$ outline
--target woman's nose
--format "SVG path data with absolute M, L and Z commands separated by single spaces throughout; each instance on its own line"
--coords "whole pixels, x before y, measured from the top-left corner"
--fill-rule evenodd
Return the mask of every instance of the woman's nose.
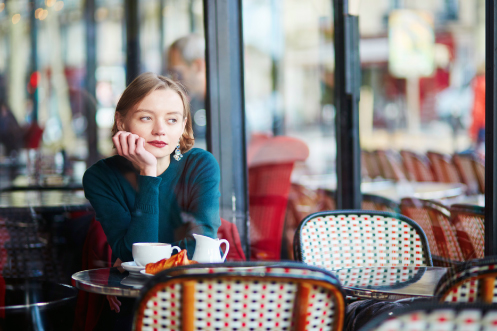
M 165 124 L 159 121 L 155 123 L 152 134 L 155 135 L 165 135 Z

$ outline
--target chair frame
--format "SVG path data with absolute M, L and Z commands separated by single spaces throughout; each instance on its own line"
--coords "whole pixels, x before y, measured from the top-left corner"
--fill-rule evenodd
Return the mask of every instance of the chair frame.
M 331 273 L 323 269 L 293 262 L 232 262 L 220 264 L 198 264 L 173 268 L 161 272 L 147 282 L 141 290 L 139 299 L 135 303 L 135 312 L 133 324 L 133 330 L 140 331 L 143 318 L 144 305 L 152 295 L 166 287 L 177 284 L 183 284 L 181 314 L 182 330 L 189 331 L 195 330 L 194 322 L 195 318 L 194 304 L 195 286 L 196 281 L 208 279 L 223 279 L 227 280 L 254 281 L 260 280 L 282 282 L 296 282 L 298 287 L 295 307 L 307 307 L 309 298 L 305 296 L 311 286 L 320 286 L 334 293 L 337 300 L 335 324 L 332 329 L 338 331 L 342 330 L 344 323 L 344 318 L 346 305 L 344 292 L 337 277 Z M 307 325 L 307 310 L 295 309 L 295 330 L 304 331 Z M 294 269 L 309 271 L 309 275 L 300 275 L 271 272 L 271 269 L 282 268 L 287 270 Z M 266 271 L 247 274 L 247 268 L 266 266 Z M 207 271 L 197 273 L 185 273 L 192 269 L 203 269 Z M 216 268 L 228 269 L 216 273 Z
M 304 248 L 302 240 L 302 230 L 309 221 L 317 217 L 323 217 L 331 215 L 355 215 L 360 216 L 364 215 L 369 216 L 378 216 L 394 218 L 406 223 L 416 230 L 420 238 L 424 255 L 426 256 L 426 266 L 433 266 L 432 258 L 427 238 L 422 228 L 415 222 L 411 219 L 401 214 L 379 211 L 357 210 L 337 210 L 335 211 L 326 211 L 314 213 L 309 215 L 303 219 L 298 227 L 294 237 L 294 255 L 297 261 L 304 262 L 302 252 Z
M 464 303 L 455 304 L 430 302 L 419 302 L 407 307 L 400 308 L 395 310 L 395 314 L 393 317 L 391 312 L 386 312 L 374 318 L 361 328 L 359 331 L 374 331 L 385 322 L 391 319 L 416 312 L 431 312 L 439 310 L 453 310 L 457 312 L 464 310 L 477 310 L 486 313 L 489 311 L 497 311 L 497 304 L 487 305 Z

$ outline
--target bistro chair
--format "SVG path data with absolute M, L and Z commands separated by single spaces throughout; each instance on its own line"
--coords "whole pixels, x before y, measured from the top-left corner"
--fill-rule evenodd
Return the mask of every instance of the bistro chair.
M 390 179 L 396 181 L 403 180 L 407 179 L 404 173 L 398 157 L 393 151 L 389 150 L 377 150 L 374 152 L 378 160 L 380 166 L 382 177 L 386 179 Z
M 59 280 L 61 277 L 61 270 L 56 266 L 49 234 L 40 227 L 40 216 L 33 210 L 29 208 L 21 208 L 7 207 L 5 208 L 0 208 L 0 249 L 1 253 L 0 268 L 3 277 L 14 278 L 39 278 L 49 280 Z
M 459 243 L 457 239 L 456 230 L 450 219 L 450 212 L 448 208 L 437 202 L 430 200 L 426 200 L 414 198 L 403 198 L 400 204 L 402 214 L 407 216 L 419 224 L 424 231 L 428 239 L 434 263 L 437 266 L 450 266 L 465 261 Z
M 449 269 L 445 275 L 440 280 L 435 290 L 435 294 L 441 301 L 450 302 L 477 302 L 490 303 L 497 302 L 497 293 L 494 293 L 495 286 L 495 282 L 497 275 L 497 260 L 495 256 L 491 256 L 485 258 L 468 261 L 463 264 L 453 269 Z
M 295 138 L 279 136 L 275 137 L 257 139 L 255 143 L 251 144 L 248 149 L 248 172 L 249 208 L 251 219 L 250 229 L 251 247 L 251 258 L 257 260 L 280 260 L 285 215 L 291 183 L 290 178 L 295 162 L 305 160 L 309 154 L 309 149 L 305 143 Z
M 497 305 L 465 304 L 420 303 L 398 309 L 393 312 L 389 311 L 371 320 L 359 330 L 362 331 L 391 331 L 395 330 L 412 331 L 469 330 L 476 331 L 495 330 L 497 323 Z
M 427 151 L 427 156 L 430 161 L 432 165 L 436 181 L 440 182 L 449 183 L 460 183 L 462 182 L 456 169 L 449 155 L 431 151 Z
M 336 209 L 335 204 L 335 198 L 331 195 L 329 191 L 322 189 L 312 189 L 302 185 L 293 183 L 291 186 L 288 201 L 284 229 L 283 242 L 284 252 L 288 255 L 281 258 L 287 258 L 294 261 L 293 250 L 293 239 L 297 228 L 303 218 L 312 213 L 327 210 L 332 210 Z
M 410 151 L 405 150 L 401 150 L 400 154 L 402 158 L 402 162 L 407 174 L 412 174 L 412 177 L 409 179 L 413 179 L 418 182 L 434 181 L 434 177 L 431 168 L 430 162 L 426 156 Z
M 465 260 L 484 258 L 484 234 L 485 212 L 485 207 L 461 204 L 455 204 L 450 206 L 451 222 L 455 228 L 457 239 L 461 248 L 464 259 Z
M 480 189 L 477 175 L 473 165 L 474 156 L 470 154 L 454 154 L 452 158 L 454 164 L 462 181 L 467 187 L 466 192 L 468 195 L 481 193 Z
M 340 210 L 338 211 L 326 211 L 312 214 L 306 217 L 300 224 L 295 234 L 294 241 L 294 254 L 297 260 L 309 265 L 317 266 L 329 270 L 335 270 L 341 268 L 389 266 L 432 266 L 432 259 L 427 239 L 421 227 L 409 218 L 399 214 L 376 211 L 352 210 Z
M 379 162 L 374 152 L 367 151 L 362 149 L 361 154 L 361 163 L 364 163 L 369 178 L 374 179 L 382 176 Z
M 214 267 L 210 264 L 194 265 L 167 270 L 155 276 L 145 285 L 137 302 L 134 319 L 134 330 L 291 330 L 342 330 L 345 310 L 344 296 L 338 279 L 327 271 L 295 263 L 271 266 L 252 263 L 227 263 Z

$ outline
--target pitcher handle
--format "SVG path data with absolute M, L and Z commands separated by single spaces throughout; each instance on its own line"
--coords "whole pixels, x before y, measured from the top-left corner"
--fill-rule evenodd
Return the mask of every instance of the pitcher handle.
M 228 241 L 225 239 L 220 239 L 219 241 L 219 245 L 222 245 L 220 244 L 225 243 L 226 247 L 226 249 L 223 256 L 222 257 L 222 262 L 224 262 L 226 258 L 229 251 L 230 246 Z
M 181 251 L 181 248 L 177 246 L 172 246 L 171 251 L 171 256 L 172 254 L 174 249 L 176 249 L 178 253 Z

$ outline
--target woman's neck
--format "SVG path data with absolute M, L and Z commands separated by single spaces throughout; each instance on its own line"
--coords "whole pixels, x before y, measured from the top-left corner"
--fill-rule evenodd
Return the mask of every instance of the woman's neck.
M 157 159 L 157 176 L 161 175 L 169 166 L 170 164 L 170 155 L 168 155 L 160 159 Z

